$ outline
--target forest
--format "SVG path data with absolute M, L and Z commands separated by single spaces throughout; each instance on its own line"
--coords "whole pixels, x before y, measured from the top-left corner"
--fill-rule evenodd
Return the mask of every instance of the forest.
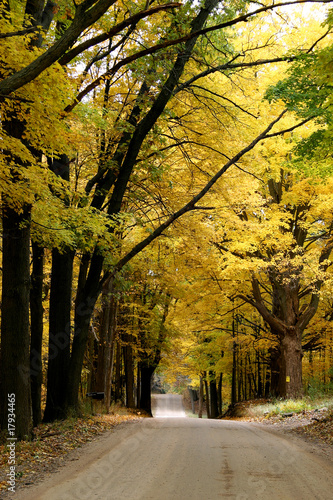
M 217 418 L 225 405 L 256 398 L 296 399 L 310 393 L 330 393 L 333 388 L 333 280 L 331 264 L 333 245 L 333 165 L 332 158 L 333 12 L 330 0 L 299 1 L 203 0 L 164 1 L 94 0 L 0 0 L 0 95 L 1 274 L 0 429 L 8 430 L 8 401 L 15 410 L 15 432 L 18 439 L 30 439 L 34 426 L 81 414 L 90 394 L 101 395 L 107 413 L 115 401 L 151 414 L 151 387 L 153 375 L 178 391 L 185 385 L 205 395 L 208 417 Z

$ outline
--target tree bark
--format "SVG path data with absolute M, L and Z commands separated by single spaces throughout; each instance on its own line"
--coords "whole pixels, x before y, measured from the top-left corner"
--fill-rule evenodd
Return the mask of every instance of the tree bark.
M 294 329 L 290 329 L 283 338 L 281 342 L 280 374 L 280 380 L 279 393 L 281 397 L 288 399 L 295 399 L 303 397 L 302 372 L 302 341 L 300 332 Z
M 96 22 L 116 0 L 98 0 L 93 4 L 88 0 L 86 0 L 77 6 L 75 16 L 71 25 L 61 37 L 46 51 L 27 66 L 4 79 L 0 84 L 0 95 L 8 95 L 33 80 L 54 63 L 75 43 L 77 39 L 84 30 Z
M 1 343 L 1 369 L 2 373 L 1 382 L 1 428 L 7 430 L 8 420 L 8 395 L 14 395 L 15 399 L 14 411 L 15 417 L 15 432 L 14 436 L 18 439 L 30 439 L 32 427 L 31 410 L 30 359 L 29 303 L 30 281 L 30 224 L 31 214 L 29 206 L 23 206 L 20 214 L 8 206 L 5 199 L 3 199 L 3 234 L 2 289 Z
M 89 333 L 90 323 L 96 302 L 100 292 L 100 277 L 102 270 L 104 257 L 99 254 L 97 248 L 91 260 L 88 255 L 84 255 L 81 261 L 75 305 L 74 332 L 69 370 L 69 377 L 67 386 L 66 403 L 68 408 L 79 414 L 81 413 L 79 401 L 79 391 L 81 376 L 81 372 Z M 90 267 L 87 277 L 87 272 L 89 265 L 90 260 Z
M 46 422 L 65 418 L 67 414 L 67 387 L 69 374 L 69 370 L 71 339 L 71 319 L 72 297 L 73 266 L 75 251 L 67 247 L 61 250 L 54 248 L 52 252 L 52 260 L 51 283 L 49 314 L 49 343 L 46 406 L 43 419 Z M 70 160 L 66 154 L 62 154 L 58 158 L 48 160 L 50 170 L 58 177 L 68 182 L 70 175 Z
M 124 367 L 125 377 L 126 399 L 126 408 L 135 408 L 134 391 L 134 366 L 133 349 L 131 343 L 131 336 L 126 334 L 126 344 L 124 347 Z
M 50 422 L 54 420 L 66 418 L 67 414 L 67 408 L 66 391 L 69 375 L 70 350 L 71 340 L 71 312 L 73 265 L 74 251 L 68 249 L 63 253 L 56 249 L 52 250 L 52 265 L 49 320 L 49 345 L 48 362 L 47 385 L 47 395 L 46 406 L 43 418 L 44 422 Z
M 206 399 L 206 407 L 207 417 L 209 420 L 210 416 L 210 403 L 209 390 L 207 378 L 207 374 L 205 371 L 204 378 L 204 383 Z
M 141 382 L 140 401 L 139 408 L 143 410 L 148 413 L 148 415 L 152 416 L 151 401 L 151 388 L 152 376 L 156 368 L 152 366 L 146 365 L 143 361 L 140 364 L 140 378 Z
M 110 321 L 109 330 L 110 348 L 108 352 L 106 386 L 105 392 L 106 394 L 105 400 L 106 412 L 109 413 L 110 406 L 111 402 L 111 397 L 112 379 L 113 367 L 115 348 L 115 341 L 117 326 L 117 320 L 118 302 L 116 298 L 112 296 L 110 306 Z
M 111 344 L 110 334 L 111 332 L 111 298 L 110 294 L 112 286 L 111 280 L 102 291 L 101 310 L 99 317 L 99 340 L 98 347 L 97 366 L 94 390 L 98 392 L 106 392 L 106 383 L 109 363 Z
M 214 419 L 218 417 L 218 399 L 217 392 L 216 379 L 212 379 L 211 381 L 210 379 L 210 419 Z M 213 376 L 213 374 L 210 375 Z
M 199 403 L 198 414 L 198 418 L 202 418 L 203 408 L 203 381 L 202 376 L 200 376 L 199 389 Z
M 269 392 L 267 392 L 267 379 L 266 382 L 266 395 L 270 394 L 271 396 L 275 397 L 279 397 L 279 391 L 280 369 L 280 356 L 281 358 L 280 348 L 270 348 L 269 368 L 270 372 L 270 377 Z
M 117 402 L 121 401 L 122 397 L 122 382 L 121 378 L 122 356 L 122 349 L 118 338 L 118 342 L 116 344 L 116 352 L 115 367 L 114 394 L 114 401 Z
M 39 425 L 42 419 L 41 406 L 41 391 L 43 379 L 42 366 L 42 351 L 43 329 L 43 283 L 44 261 L 44 248 L 40 247 L 37 243 L 32 243 L 33 261 L 32 266 L 30 300 L 31 328 L 30 359 L 31 389 L 33 424 L 35 426 Z
M 222 387 L 223 379 L 223 375 L 222 373 L 219 375 L 217 389 L 218 408 L 218 415 L 222 415 L 223 400 Z

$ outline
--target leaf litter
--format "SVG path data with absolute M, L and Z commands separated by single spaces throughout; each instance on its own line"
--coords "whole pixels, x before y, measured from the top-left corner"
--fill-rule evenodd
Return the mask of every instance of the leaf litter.
M 125 422 L 137 421 L 146 416 L 141 412 L 129 411 L 125 414 L 99 414 L 77 419 L 73 418 L 48 424 L 42 424 L 33 429 L 33 441 L 22 441 L 16 443 L 15 458 L 15 477 L 16 489 L 43 481 L 45 474 L 56 472 L 65 462 L 70 452 L 91 441 L 96 437 L 107 431 L 111 431 L 117 426 Z M 5 498 L 11 494 L 8 490 L 9 452 L 6 442 L 0 444 L 0 498 Z

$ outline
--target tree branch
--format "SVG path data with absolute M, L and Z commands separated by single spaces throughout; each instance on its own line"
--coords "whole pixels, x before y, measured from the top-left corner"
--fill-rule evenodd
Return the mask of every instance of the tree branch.
M 151 8 L 138 13 L 123 21 L 115 26 L 106 33 L 101 34 L 86 41 L 82 43 L 70 50 L 59 59 L 59 63 L 62 65 L 66 65 L 73 59 L 86 50 L 96 45 L 113 37 L 119 33 L 124 29 L 129 26 L 135 25 L 141 20 L 149 16 L 161 11 L 179 7 L 183 4 L 179 3 L 167 3 L 169 4 L 159 5 Z
M 94 24 L 117 0 L 98 0 L 95 2 L 91 0 L 87 0 L 82 3 L 77 5 L 74 19 L 71 25 L 66 31 L 61 38 L 44 53 L 27 66 L 6 78 L 0 82 L 0 95 L 3 96 L 7 95 L 22 87 L 37 77 L 47 68 L 62 57 L 64 53 L 68 50 L 86 28 Z M 169 42 L 170 45 L 181 43 L 209 32 L 214 31 L 235 25 L 241 22 L 245 22 L 250 18 L 258 14 L 281 7 L 305 3 L 331 3 L 333 0 L 294 0 L 296 1 L 283 2 L 277 3 L 262 7 L 249 13 L 245 14 L 226 22 L 213 26 L 194 31 L 185 36 L 173 41 Z
M 22 36 L 36 31 L 41 28 L 37 27 L 39 26 L 31 26 L 31 27 L 21 30 L 14 32 L 0 33 L 0 39 L 3 39 L 18 36 Z
M 0 82 L 0 95 L 3 96 L 7 95 L 22 87 L 37 77 L 46 69 L 56 62 L 77 39 L 80 34 L 88 27 L 95 23 L 117 0 L 99 0 L 92 6 L 86 1 L 77 6 L 75 15 L 72 24 L 65 32 L 60 39 L 55 42 L 47 51 L 42 54 L 31 63 L 17 72 L 11 75 Z
M 195 196 L 185 205 L 180 209 L 169 217 L 166 221 L 153 231 L 151 233 L 148 237 L 136 245 L 122 258 L 118 262 L 114 267 L 112 272 L 106 272 L 100 283 L 101 286 L 124 267 L 128 262 L 145 248 L 158 237 L 162 235 L 165 230 L 179 218 L 183 215 L 195 209 L 196 205 L 227 170 L 239 160 L 243 156 L 254 148 L 260 141 L 265 139 L 269 131 L 273 128 L 275 124 L 279 122 L 288 110 L 284 110 L 279 116 L 268 125 L 264 131 L 260 134 L 247 146 L 239 152 L 232 158 L 216 173 L 199 193 Z

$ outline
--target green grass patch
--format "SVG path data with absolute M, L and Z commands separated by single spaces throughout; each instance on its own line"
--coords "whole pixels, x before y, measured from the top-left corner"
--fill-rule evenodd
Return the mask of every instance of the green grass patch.
M 271 416 L 278 415 L 286 413 L 301 413 L 304 411 L 308 411 L 325 407 L 333 410 L 333 397 L 319 398 L 315 399 L 306 397 L 298 400 L 273 400 L 269 402 L 263 404 L 255 405 L 251 405 L 249 409 L 249 413 L 253 416 L 257 417 L 264 416 Z

